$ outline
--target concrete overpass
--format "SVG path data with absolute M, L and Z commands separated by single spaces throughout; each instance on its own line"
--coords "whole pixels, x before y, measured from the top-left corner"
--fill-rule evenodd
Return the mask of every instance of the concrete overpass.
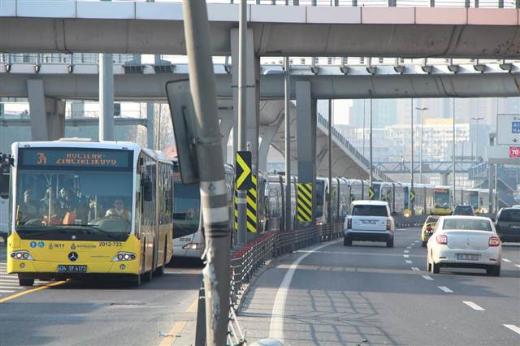
M 511 97 L 519 95 L 520 75 L 520 63 L 511 62 L 497 63 L 432 64 L 427 61 L 420 64 L 402 64 L 397 61 L 395 65 L 291 65 L 291 75 L 293 80 L 307 80 L 312 83 L 312 96 L 319 99 L 344 99 L 367 98 L 370 90 L 373 98 L 442 97 Z M 70 63 L 40 64 L 35 61 L 26 63 L 10 63 L 8 59 L 0 60 L 0 97 L 27 97 L 27 80 L 38 79 L 44 81 L 46 96 L 62 99 L 72 99 L 97 100 L 99 81 L 97 64 L 74 64 Z M 139 64 L 114 64 L 114 97 L 119 100 L 165 100 L 165 90 L 164 86 L 167 81 L 188 78 L 188 68 L 186 64 L 163 64 L 159 65 Z M 281 65 L 262 65 L 259 72 L 260 99 L 279 99 L 284 97 L 283 80 L 283 71 Z M 218 97 L 230 99 L 233 93 L 231 67 L 224 64 L 216 64 L 214 68 L 216 77 Z M 294 82 L 291 90 L 294 98 Z
M 336 7 L 248 5 L 248 19 L 252 34 L 254 55 L 259 56 L 366 56 L 435 57 L 516 58 L 520 51 L 520 38 L 517 34 L 519 22 L 518 9 L 399 7 Z M 111 52 L 116 53 L 185 54 L 182 5 L 177 3 L 70 1 L 57 1 L 7 0 L 0 7 L 0 47 L 7 52 Z M 230 4 L 208 4 L 212 48 L 215 55 L 230 56 L 232 49 L 232 32 L 238 25 L 238 6 Z

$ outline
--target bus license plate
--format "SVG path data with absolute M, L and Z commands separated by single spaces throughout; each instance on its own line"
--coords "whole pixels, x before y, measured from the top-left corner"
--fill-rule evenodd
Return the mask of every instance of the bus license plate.
M 459 260 L 463 260 L 478 261 L 480 256 L 477 254 L 457 254 L 457 259 Z
M 87 271 L 87 266 L 85 265 L 58 265 L 57 272 L 60 273 L 86 273 Z

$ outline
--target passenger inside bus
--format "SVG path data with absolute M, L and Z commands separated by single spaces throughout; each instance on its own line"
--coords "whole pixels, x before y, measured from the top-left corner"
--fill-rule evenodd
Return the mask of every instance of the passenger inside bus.
M 124 204 L 122 199 L 115 199 L 112 208 L 108 209 L 105 215 L 107 217 L 117 217 L 121 218 L 126 221 L 129 222 L 131 221 L 131 216 L 129 210 L 125 208 Z
M 40 218 L 40 209 L 38 204 L 33 198 L 32 190 L 29 189 L 24 191 L 23 201 L 18 210 L 18 223 L 24 224 L 33 219 Z

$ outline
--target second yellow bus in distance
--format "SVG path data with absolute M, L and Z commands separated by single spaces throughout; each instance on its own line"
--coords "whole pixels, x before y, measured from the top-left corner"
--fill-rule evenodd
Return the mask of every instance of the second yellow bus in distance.
M 161 275 L 173 255 L 172 232 L 172 208 L 173 202 L 172 179 L 172 162 L 160 159 L 157 154 L 133 143 L 123 142 L 62 141 L 48 142 L 21 142 L 12 144 L 14 164 L 11 170 L 11 220 L 7 244 L 7 273 L 17 273 L 21 286 L 32 286 L 35 279 L 49 280 L 91 276 L 116 276 L 129 280 L 135 285 L 140 285 L 142 279 L 149 280 L 153 274 Z

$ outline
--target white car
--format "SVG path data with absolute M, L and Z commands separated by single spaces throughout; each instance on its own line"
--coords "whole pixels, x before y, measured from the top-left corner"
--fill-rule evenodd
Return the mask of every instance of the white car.
M 344 246 L 351 246 L 353 240 L 370 241 L 381 241 L 386 242 L 386 247 L 394 247 L 394 241 L 395 222 L 392 216 L 387 202 L 381 201 L 362 200 L 352 202 L 352 214 L 347 216 L 344 226 Z
M 476 268 L 486 269 L 488 275 L 499 276 L 502 257 L 502 248 L 500 239 L 497 234 L 493 223 L 490 219 L 485 217 L 465 216 L 445 216 L 440 218 L 435 227 L 434 232 L 428 241 L 427 246 L 427 269 L 433 273 L 439 273 L 441 267 Z

